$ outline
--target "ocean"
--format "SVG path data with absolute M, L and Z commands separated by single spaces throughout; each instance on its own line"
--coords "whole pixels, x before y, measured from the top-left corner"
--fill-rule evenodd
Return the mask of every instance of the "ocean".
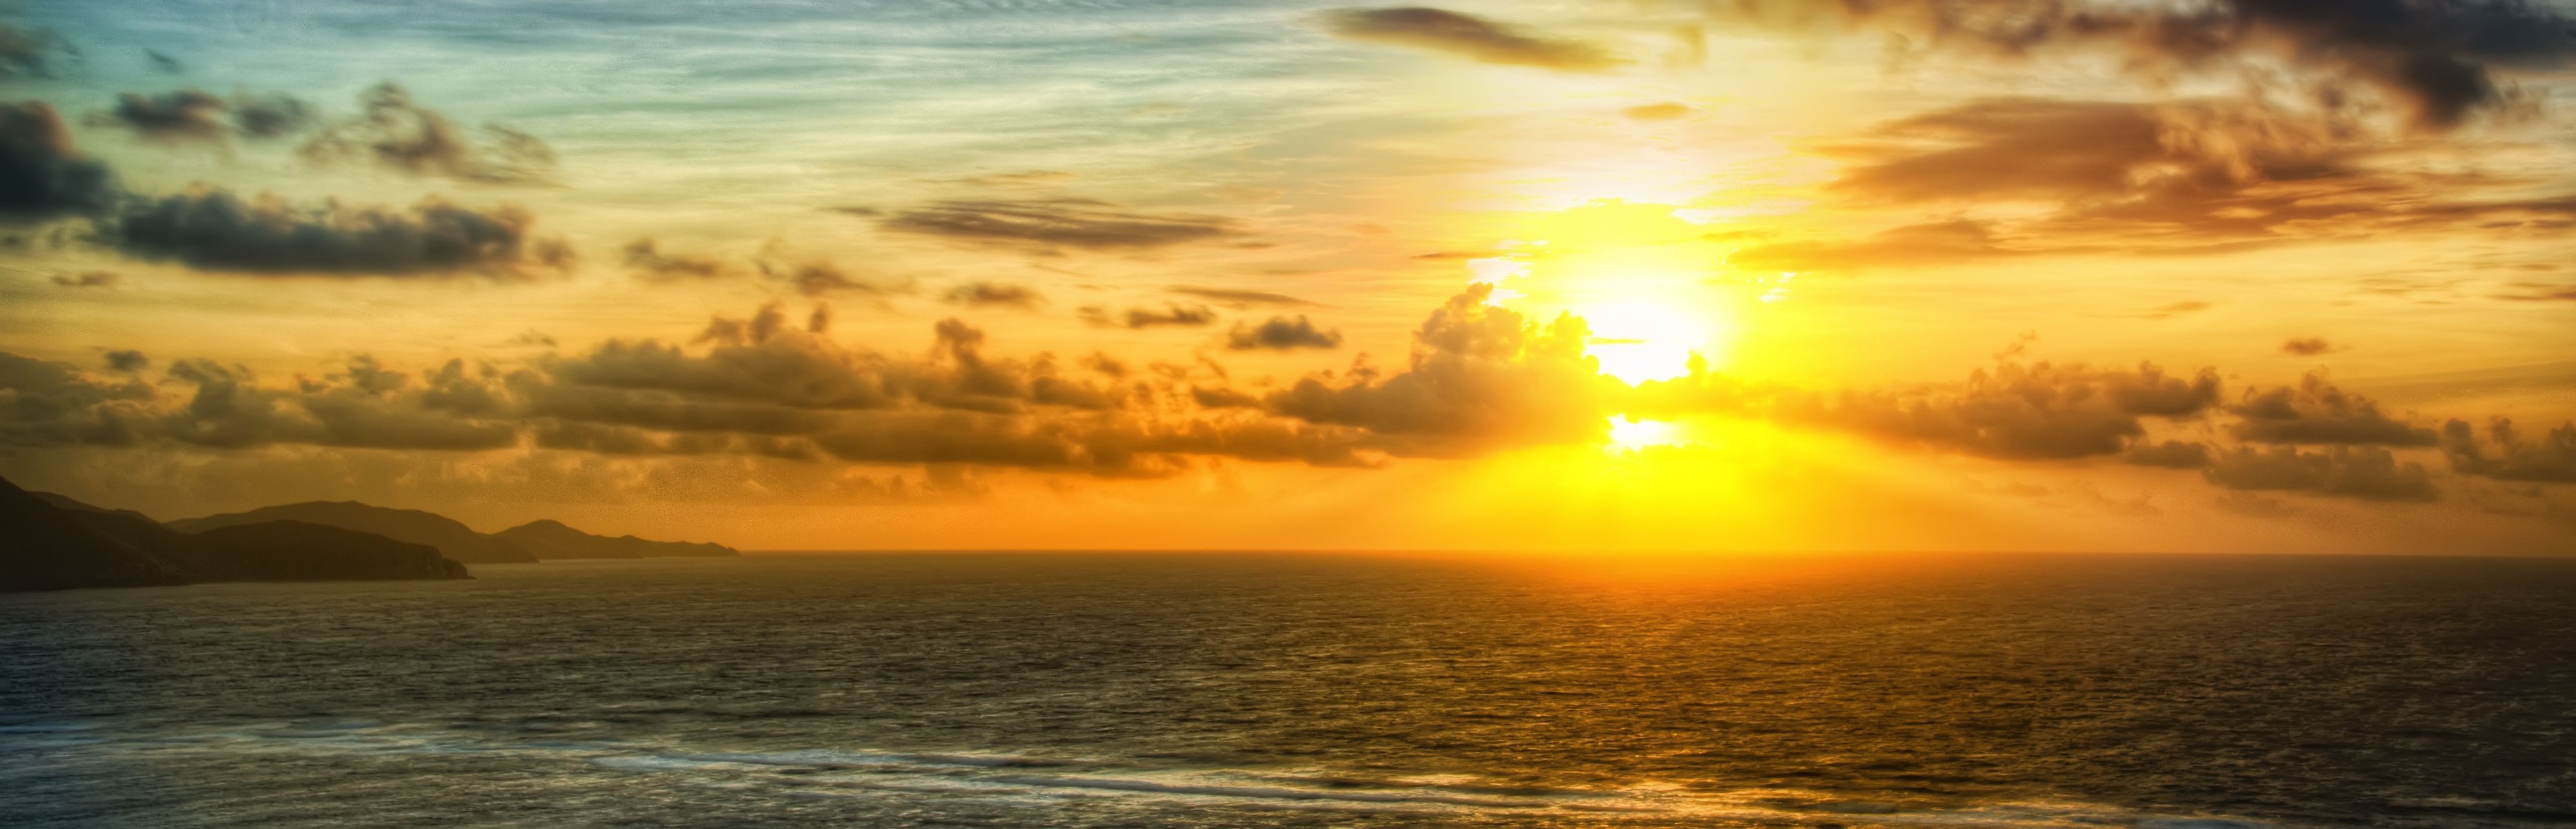
M 2496 559 L 2089 556 L 1874 558 L 1691 569 L 1328 555 L 854 554 L 474 566 L 474 581 L 208 585 L 0 596 L 0 822 L 9 826 L 1698 827 L 2532 827 L 2576 825 L 2576 562 Z

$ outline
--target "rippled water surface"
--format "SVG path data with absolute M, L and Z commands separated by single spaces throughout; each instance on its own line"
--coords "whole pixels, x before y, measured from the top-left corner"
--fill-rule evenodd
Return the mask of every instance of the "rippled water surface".
M 2239 558 L 2001 558 L 1609 576 L 1516 566 L 1315 557 L 871 555 L 479 566 L 472 582 L 223 585 L 0 596 L 0 823 L 16 826 L 1531 826 L 2543 826 L 2576 824 L 2576 563 L 2490 560 Z

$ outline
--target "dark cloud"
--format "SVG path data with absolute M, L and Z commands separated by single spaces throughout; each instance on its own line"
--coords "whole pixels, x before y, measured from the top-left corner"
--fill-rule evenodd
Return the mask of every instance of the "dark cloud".
M 238 92 L 229 101 L 235 130 L 243 136 L 254 139 L 269 139 L 280 138 L 310 129 L 316 123 L 313 111 L 303 101 L 281 93 L 262 95 Z
M 111 370 L 129 373 L 139 372 L 149 367 L 150 359 L 140 351 L 128 350 L 111 350 L 103 355 L 104 360 Z
M 2169 440 L 2159 443 L 2137 442 L 2122 455 L 2123 460 L 2136 465 L 2180 469 L 2201 469 L 2209 466 L 2213 460 L 2210 448 L 2204 443 Z
M 143 139 L 166 142 L 224 142 L 229 132 L 228 103 L 220 97 L 200 90 L 186 89 L 155 95 L 129 92 L 120 94 L 117 105 L 100 118 L 101 123 L 128 128 Z
M 485 377 L 472 376 L 458 361 L 419 381 L 405 373 L 386 370 L 372 358 L 361 354 L 340 371 L 313 378 L 299 377 L 291 388 L 262 387 L 248 369 L 201 360 L 182 360 L 171 365 L 170 378 L 197 386 L 185 405 L 159 419 L 156 431 L 180 442 L 236 450 L 279 443 L 341 447 L 457 451 L 489 450 L 518 444 L 516 425 L 477 416 L 498 413 Z
M 2469 424 L 2458 419 L 2445 423 L 2440 444 L 2454 472 L 2502 480 L 2576 483 L 2576 423 L 2564 424 L 2535 439 L 2527 438 L 2506 419 L 2499 418 L 2490 422 L 2488 431 L 2493 450 L 2481 445 Z
M 0 79 L 23 77 L 49 77 L 50 54 L 67 49 L 51 32 L 19 28 L 0 23 Z
M 1979 371 L 1959 387 L 1911 393 L 1847 391 L 1829 395 L 1794 395 L 1773 404 L 1770 416 L 1790 422 L 1828 426 L 1891 442 L 1942 448 L 1967 454 L 2008 459 L 2068 459 L 2121 454 L 2146 432 L 2142 417 L 2183 418 L 2200 415 L 2218 402 L 2221 384 L 2214 370 L 2205 369 L 2190 377 L 2172 376 L 2151 364 L 2129 371 L 2041 363 L 2033 365 L 2007 363 L 1991 371 Z
M 2416 462 L 2399 462 L 2390 450 L 2373 447 L 2337 446 L 2323 452 L 2306 452 L 2294 447 L 2283 446 L 2267 448 L 2242 447 L 2219 456 L 2203 474 L 2211 483 L 2231 489 L 2253 491 L 2283 491 L 2374 500 L 2431 501 L 2439 497 L 2424 466 Z
M 2498 230 L 2576 220 L 2576 197 L 2470 198 L 2485 190 L 2510 191 L 2512 183 L 2476 174 L 2387 168 L 2392 147 L 2343 126 L 2253 103 L 2199 101 L 2147 104 L 2008 98 L 1983 100 L 1890 122 L 1860 137 L 1821 148 L 1846 164 L 1830 190 L 1861 202 L 1901 204 L 2027 202 L 2058 205 L 2056 212 L 2004 225 L 1963 222 L 1918 226 L 1859 243 L 1788 243 L 1749 250 L 1738 257 L 1780 265 L 1860 266 L 1969 260 L 2010 254 L 2130 251 L 2142 253 L 2219 252 L 2306 239 L 2354 237 L 2404 229 L 2474 227 Z
M 1705 6 L 1715 14 L 1783 22 L 1838 21 L 1896 31 L 1937 48 L 1967 46 L 2010 57 L 2063 48 L 2114 50 L 2135 69 L 2158 79 L 2185 72 L 2226 73 L 2282 62 L 2307 72 L 2311 98 L 2332 105 L 2342 102 L 2345 87 L 2370 88 L 2405 109 L 2418 127 L 2445 130 L 2505 98 L 2492 68 L 2560 70 L 2576 52 L 2576 19 L 2522 0 L 2201 0 L 2169 4 L 1995 0 L 1884 0 L 1877 2 L 1812 3 L 1805 0 L 1736 0 Z
M 1358 368 L 1345 377 L 1307 376 L 1290 388 L 1264 396 L 1263 404 L 1274 413 L 1310 422 L 1361 428 L 1381 436 L 1388 451 L 1408 455 L 1466 456 L 1508 446 L 1596 441 L 1606 432 L 1605 383 L 1596 361 L 1584 354 L 1591 333 L 1581 319 L 1565 314 L 1542 326 L 1513 311 L 1489 303 L 1493 285 L 1480 283 L 1446 302 L 1417 330 L 1411 360 L 1404 371 L 1388 374 Z
M 738 274 L 738 269 L 725 260 L 703 255 L 664 253 L 653 237 L 641 237 L 629 243 L 623 250 L 624 262 L 629 270 L 650 281 L 676 281 L 732 278 Z
M 1143 308 L 1129 308 L 1122 314 L 1113 314 L 1106 307 L 1090 306 L 1079 309 L 1079 316 L 1086 322 L 1097 327 L 1124 327 L 1130 329 L 1143 329 L 1157 327 L 1195 327 L 1213 324 L 1217 318 L 1216 312 L 1204 305 L 1184 305 L 1169 302 L 1163 309 Z
M 117 273 L 105 271 L 88 271 L 75 275 L 59 275 L 52 277 L 50 281 L 58 287 L 77 288 L 114 288 L 118 283 L 120 278 Z
M 123 194 L 114 174 L 105 164 L 85 157 L 74 147 L 63 121 L 50 106 L 39 101 L 14 104 L 0 103 L 0 220 L 42 220 L 74 215 L 101 215 L 111 210 Z
M 2316 356 L 2339 350 L 2335 345 L 2322 338 L 2312 337 L 2299 337 L 2285 340 L 2281 347 L 2282 353 L 2295 356 Z
M 887 230 L 973 241 L 1048 248 L 1067 247 L 1099 250 L 1137 250 L 1215 239 L 1235 234 L 1232 221 L 1208 216 L 1136 213 L 1101 202 L 1071 199 L 1030 201 L 948 201 L 900 212 L 880 220 L 879 227 Z
M 1328 331 L 1317 328 L 1307 316 L 1300 315 L 1292 319 L 1284 316 L 1274 317 L 1256 326 L 1239 322 L 1228 334 L 1226 344 L 1230 350 L 1255 350 L 1334 349 L 1341 345 L 1343 338 L 1338 330 Z
M 168 144 L 193 143 L 228 146 L 233 135 L 256 139 L 279 138 L 308 129 L 313 123 L 312 111 L 301 101 L 285 94 L 254 95 L 243 91 L 229 99 L 194 88 L 158 94 L 121 93 L 115 107 L 92 118 L 94 124 L 128 130 L 144 140 Z
M 2242 440 L 2265 443 L 2430 446 L 2436 443 L 2434 431 L 2385 415 L 2373 400 L 2335 388 L 2322 374 L 2311 373 L 2296 387 L 2278 387 L 2264 392 L 2248 388 L 2245 398 L 2227 410 L 2241 419 L 2233 428 L 2234 435 Z
M 1596 45 L 1577 40 L 1542 37 L 1523 33 L 1519 29 L 1465 14 L 1427 7 L 1341 10 L 1327 15 L 1327 29 L 1337 37 L 1357 41 L 1443 52 L 1486 63 L 1531 66 L 1571 72 L 1600 72 L 1624 63 Z
M 1044 302 L 1043 296 L 1026 286 L 978 281 L 955 286 L 941 297 L 947 303 L 972 307 L 1003 307 L 1025 309 L 1035 308 Z
M 404 88 L 388 80 L 360 95 L 363 114 L 331 123 L 302 147 L 302 155 L 318 164 L 355 161 L 413 175 L 490 183 L 535 183 L 551 181 L 558 160 L 549 146 L 534 136 L 497 124 L 484 125 L 484 140 L 478 142 L 440 112 L 417 105 Z
M 365 355 L 352 359 L 344 370 L 306 378 L 284 387 L 260 387 L 247 369 L 201 360 L 182 360 L 170 365 L 168 379 L 195 388 L 181 398 L 169 398 L 141 379 L 97 381 L 69 366 L 0 353 L 0 443 L 23 446 L 88 445 L 129 446 L 156 438 L 218 448 L 249 448 L 280 443 L 361 448 L 467 450 L 502 448 L 517 442 L 514 425 L 480 418 L 498 411 L 487 403 L 478 412 L 473 404 L 487 378 L 474 377 L 457 362 L 422 379 L 386 370 Z M 108 358 L 118 371 L 133 373 L 146 367 L 141 354 L 114 351 Z
M 1282 294 L 1260 291 L 1210 288 L 1180 285 L 1174 285 L 1165 289 L 1173 293 L 1216 302 L 1238 305 L 1254 305 L 1259 304 L 1293 306 L 1311 306 L 1317 303 Z
M 572 251 L 560 241 L 535 237 L 531 214 L 509 205 L 480 211 L 432 198 L 406 208 L 343 205 L 297 206 L 271 196 L 248 201 L 226 190 L 202 188 L 178 195 L 137 199 L 105 233 L 112 245 L 132 256 L 153 260 L 174 260 L 201 270 L 253 273 L 346 276 L 436 277 L 469 274 L 516 278 L 541 269 L 562 270 L 570 265 Z
M 160 51 L 147 48 L 144 52 L 149 66 L 156 72 L 163 74 L 183 74 L 185 70 L 184 64 L 176 58 Z
M 154 407 L 158 396 L 150 384 L 130 379 L 103 381 L 91 379 L 73 366 L 0 352 L 0 446 L 30 447 L 84 444 L 119 446 L 134 444 L 156 415 Z

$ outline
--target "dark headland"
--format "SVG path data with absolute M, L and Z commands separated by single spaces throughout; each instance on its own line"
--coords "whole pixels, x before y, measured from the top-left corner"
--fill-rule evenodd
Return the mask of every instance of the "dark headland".
M 162 523 L 136 511 L 100 507 L 54 493 L 25 491 L 0 478 L 0 592 L 95 587 L 172 585 L 228 581 L 376 580 L 469 578 L 464 564 L 516 563 L 571 559 L 736 556 L 737 550 L 717 544 L 655 541 L 629 535 L 611 538 L 582 532 L 554 520 L 540 520 L 489 535 L 435 513 L 348 502 L 306 502 Z
M 339 528 L 294 521 L 261 522 L 195 533 L 183 532 L 133 512 L 93 507 L 61 496 L 41 497 L 0 479 L 0 586 L 0 591 L 52 590 L 91 587 L 152 586 L 228 581 L 291 581 L 468 578 L 465 566 L 441 556 L 437 548 Z

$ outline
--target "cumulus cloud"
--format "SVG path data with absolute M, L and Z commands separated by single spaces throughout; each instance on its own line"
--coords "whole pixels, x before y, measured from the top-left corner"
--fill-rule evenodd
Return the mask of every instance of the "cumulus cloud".
M 2322 373 L 2310 373 L 2295 387 L 2285 386 L 2263 391 L 2248 389 L 2245 398 L 2228 409 L 2240 419 L 2232 431 L 2241 440 L 2264 443 L 2429 446 L 2436 444 L 2435 432 L 2386 415 L 2373 400 L 2337 389 Z
M 1035 308 L 1044 302 L 1043 297 L 1029 287 L 1012 284 L 977 281 L 955 286 L 941 297 L 945 302 L 970 307 L 1003 307 L 1023 309 Z
M 498 124 L 485 124 L 480 142 L 439 112 L 416 104 L 406 89 L 388 80 L 360 95 L 361 115 L 329 123 L 302 147 L 303 156 L 318 163 L 357 162 L 417 176 L 449 178 L 462 181 L 511 184 L 551 181 L 558 160 L 550 147 L 535 136 Z
M 2557 70 L 2576 55 L 2576 21 L 2555 10 L 2520 0 L 2199 0 L 2162 5 L 2081 0 L 2035 4 L 2016 0 L 1896 0 L 1866 3 L 1814 3 L 1803 0 L 1739 0 L 1703 6 L 1716 15 L 1792 24 L 1838 23 L 1892 30 L 1937 48 L 1967 47 L 2010 58 L 2059 49 L 2106 49 L 2125 57 L 2133 69 L 2159 79 L 2180 74 L 2233 72 L 2269 63 L 2286 63 L 2305 72 L 2312 99 L 2334 103 L 2347 86 L 2375 90 L 2423 129 L 2448 129 L 2505 98 L 2493 69 Z
M 257 139 L 278 138 L 308 129 L 313 121 L 311 110 L 302 101 L 283 94 L 259 96 L 241 92 L 228 99 L 197 89 L 185 89 L 159 94 L 121 93 L 117 105 L 93 119 L 99 124 L 125 129 L 148 141 L 164 143 L 198 143 L 226 146 L 233 135 Z
M 477 210 L 432 197 L 405 209 L 381 206 L 355 207 L 333 202 L 315 206 L 295 205 L 269 195 L 246 200 L 228 190 L 199 188 L 181 194 L 134 200 L 105 233 L 110 243 L 124 253 L 149 260 L 173 260 L 201 270 L 287 275 L 438 277 L 471 274 L 516 278 L 544 269 L 563 270 L 571 265 L 572 251 L 562 241 L 534 235 L 532 214 L 511 206 Z
M 1078 199 L 1014 201 L 947 201 L 896 213 L 879 221 L 880 228 L 892 231 L 942 237 L 974 242 L 1050 249 L 1064 247 L 1097 250 L 1139 250 L 1218 239 L 1236 233 L 1233 222 L 1223 218 L 1181 214 L 1150 214 L 1130 211 L 1107 203 Z
M 133 444 L 155 415 L 153 406 L 158 395 L 149 384 L 131 379 L 95 380 L 70 365 L 0 352 L 0 446 L 33 447 L 83 444 L 121 446 Z
M 1594 43 L 1528 34 L 1518 28 L 1461 13 L 1426 7 L 1393 8 L 1340 10 L 1327 15 L 1327 30 L 1336 36 L 1349 40 L 1441 52 L 1485 63 L 1530 66 L 1570 72 L 1600 72 L 1623 63 Z
M 123 193 L 112 171 L 104 163 L 87 158 L 76 149 L 60 116 L 48 105 L 38 101 L 14 104 L 0 103 L 0 220 L 44 220 L 67 216 L 104 214 L 113 208 Z
M 1331 349 L 1340 347 L 1343 338 L 1338 330 L 1328 331 L 1320 329 L 1306 316 L 1300 315 L 1292 319 L 1284 316 L 1274 317 L 1258 325 L 1239 323 L 1227 334 L 1226 344 L 1229 349 L 1241 351 L 1262 350 Z
M 150 359 L 140 351 L 130 350 L 110 350 L 103 355 L 104 362 L 114 371 L 129 373 L 138 373 L 149 367 Z
M 2205 369 L 2189 377 L 2173 376 L 2150 364 L 2131 370 L 2098 369 L 2082 366 L 2005 364 L 1991 371 L 1979 371 L 1958 387 L 1918 393 L 1846 391 L 1835 394 L 1792 396 L 1777 404 L 1774 416 L 1792 422 L 1824 425 L 1893 442 L 1943 448 L 1968 454 L 2009 459 L 2068 459 L 2120 454 L 2146 432 L 2141 418 L 2184 418 L 2199 415 L 2217 403 L 2221 384 L 2214 370 Z
M 2453 470 L 2461 474 L 2515 481 L 2576 483 L 2576 423 L 2563 424 L 2536 438 L 2527 438 L 2508 419 L 2498 418 L 2490 422 L 2488 432 L 2492 450 L 2478 441 L 2471 426 L 2460 420 L 2448 421 L 2443 428 L 2441 446 Z
M 1168 302 L 1164 308 L 1129 308 L 1121 314 L 1114 314 L 1104 306 L 1089 306 L 1079 309 L 1078 316 L 1088 324 L 1098 327 L 1124 327 L 1130 329 L 1142 329 L 1158 327 L 1197 327 L 1213 324 L 1217 318 L 1216 312 L 1205 305 L 1185 305 Z
M 2230 489 L 2254 491 L 2283 491 L 2374 500 L 2409 501 L 2437 501 L 2438 494 L 2425 467 L 2419 463 L 2398 461 L 2388 449 L 2363 446 L 2336 446 L 2322 452 L 2307 452 L 2287 445 L 2267 448 L 2243 447 L 2217 457 L 2203 473 L 2210 482 Z
M 1413 353 L 1405 370 L 1388 375 L 1357 369 L 1345 377 L 1310 376 L 1262 400 L 1274 413 L 1314 423 L 1358 427 L 1388 438 L 1388 449 L 1399 454 L 1464 455 L 1505 446 L 1596 441 L 1606 431 L 1605 382 L 1596 361 L 1584 354 L 1591 332 L 1580 318 L 1565 314 L 1542 326 L 1511 310 L 1490 304 L 1493 285 L 1480 283 L 1447 301 L 1415 332 Z

